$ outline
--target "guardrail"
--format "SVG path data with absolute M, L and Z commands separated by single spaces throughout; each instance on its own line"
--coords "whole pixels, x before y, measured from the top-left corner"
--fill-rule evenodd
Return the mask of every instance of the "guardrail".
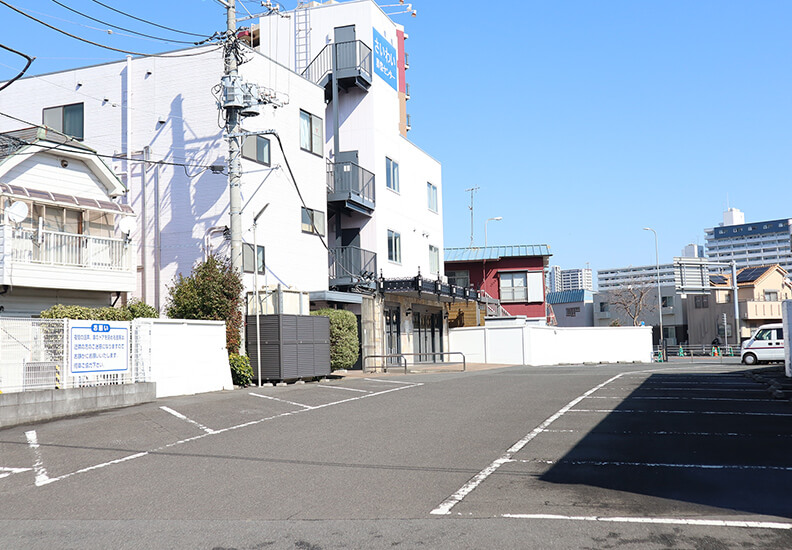
M 405 353 L 382 355 L 369 355 L 364 357 L 362 363 L 363 371 L 368 372 L 366 369 L 366 360 L 373 358 L 386 359 L 399 358 L 400 365 L 403 365 L 404 373 L 408 374 L 408 365 L 406 357 L 421 356 L 435 356 L 439 355 L 443 356 L 458 355 L 462 357 L 462 372 L 466 372 L 466 358 L 463 352 L 423 352 L 421 353 Z M 387 373 L 388 369 L 387 363 L 382 365 L 383 372 Z
M 665 360 L 684 357 L 740 357 L 741 353 L 741 347 L 737 345 L 721 345 L 717 346 L 702 344 L 693 345 L 685 344 L 683 345 L 668 345 L 666 350 L 667 354 Z M 657 361 L 661 360 L 659 346 L 653 346 L 653 360 Z

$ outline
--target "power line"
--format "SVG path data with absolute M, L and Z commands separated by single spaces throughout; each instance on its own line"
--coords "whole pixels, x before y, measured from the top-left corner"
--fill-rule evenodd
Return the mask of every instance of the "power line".
M 0 44 L 0 48 L 2 48 L 12 53 L 16 54 L 25 58 L 27 62 L 24 68 L 15 76 L 10 80 L 5 83 L 0 89 L 1 91 L 9 86 L 14 82 L 23 76 L 35 58 L 6 46 Z
M 44 26 L 69 37 L 98 47 L 130 55 L 140 56 L 144 57 L 148 56 L 153 57 L 189 57 L 202 55 L 220 48 L 223 46 L 214 49 L 188 54 L 175 54 L 171 55 L 159 54 L 148 54 L 121 49 L 108 46 L 95 42 L 89 40 L 70 33 L 47 23 L 29 14 L 2 0 L 0 0 L 1 4 L 26 17 Z
M 97 0 L 90 0 L 95 3 L 100 5 L 110 10 L 125 16 L 150 25 L 181 34 L 203 38 L 206 36 L 202 35 L 180 30 L 165 26 L 140 18 L 117 9 L 113 7 L 103 3 Z
M 194 42 L 171 39 L 168 39 L 140 32 L 130 29 L 112 24 L 88 15 L 66 5 L 57 0 L 50 0 L 54 3 L 72 12 L 88 19 L 113 28 L 132 33 L 133 34 L 152 39 L 159 40 L 165 42 L 184 44 L 194 44 Z

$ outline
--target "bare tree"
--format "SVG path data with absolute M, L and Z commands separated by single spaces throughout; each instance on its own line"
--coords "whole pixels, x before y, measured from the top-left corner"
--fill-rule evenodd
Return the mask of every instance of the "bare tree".
M 657 307 L 655 302 L 657 298 L 653 296 L 654 289 L 650 286 L 641 284 L 628 284 L 617 288 L 608 290 L 608 299 L 611 309 L 623 313 L 631 321 L 633 326 L 639 326 L 644 313 L 655 311 Z

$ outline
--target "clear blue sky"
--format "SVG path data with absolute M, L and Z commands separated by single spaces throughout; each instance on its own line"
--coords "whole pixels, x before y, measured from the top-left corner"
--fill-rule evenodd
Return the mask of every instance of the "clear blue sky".
M 489 244 L 550 244 L 553 263 L 565 268 L 584 267 L 588 261 L 593 269 L 654 263 L 654 239 L 640 228 L 651 225 L 659 233 L 661 262 L 669 262 L 687 243 L 704 243 L 704 228 L 718 224 L 727 203 L 744 211 L 748 222 L 792 216 L 792 2 L 785 0 L 592 1 L 588 0 L 493 2 L 414 0 L 419 17 L 394 16 L 408 31 L 411 139 L 444 164 L 443 195 L 446 247 L 467 246 L 470 238 L 469 187 L 481 187 L 475 198 L 475 242 L 483 245 L 485 219 L 501 215 L 504 221 L 488 223 Z M 116 59 L 123 55 L 79 43 L 29 21 L 0 5 L 3 24 L 1 43 L 37 57 L 29 75 Z M 209 34 L 225 27 L 224 10 L 215 0 L 102 2 L 169 27 Z M 146 52 L 170 50 L 179 46 L 109 34 L 42 16 L 55 25 L 92 40 L 123 49 Z M 155 35 L 186 38 L 115 14 L 91 0 L 61 0 L 73 8 L 106 21 Z M 49 1 L 6 0 L 23 9 L 101 28 Z M 0 53 L 0 79 L 11 78 L 21 61 L 10 54 Z M 292 9 L 297 1 L 288 0 L 284 7 Z M 258 2 L 245 3 L 254 12 Z

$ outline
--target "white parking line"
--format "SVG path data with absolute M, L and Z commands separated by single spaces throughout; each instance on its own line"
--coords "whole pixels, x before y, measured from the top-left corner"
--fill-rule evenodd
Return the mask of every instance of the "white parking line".
M 412 385 L 417 384 L 413 382 L 408 382 L 393 380 L 374 379 L 372 378 L 364 378 L 363 380 L 371 381 L 374 382 L 389 383 L 393 384 Z M 423 384 L 419 384 L 417 385 L 421 385 Z
M 461 501 L 493 473 L 504 464 L 512 461 L 512 457 L 533 439 L 559 418 L 587 397 L 627 373 L 621 373 L 596 386 L 570 402 L 507 450 L 505 454 L 494 461 L 470 480 L 433 510 L 430 514 L 437 515 L 448 515 L 453 507 Z
M 14 474 L 32 470 L 32 468 L 20 468 L 0 467 L 0 479 L 7 477 Z
M 314 407 L 303 404 L 282 399 L 260 394 L 253 392 L 249 392 L 249 395 L 270 400 L 284 403 L 296 406 L 302 407 L 307 410 L 313 409 Z
M 319 386 L 314 386 L 316 387 L 329 389 L 333 389 L 349 391 L 364 393 L 372 393 L 372 392 L 365 390 L 358 389 L 352 388 L 348 388 L 339 386 L 327 385 L 317 385 Z
M 730 520 L 698 519 L 672 518 L 626 517 L 578 516 L 570 516 L 543 514 L 504 514 L 499 517 L 516 519 L 549 520 L 588 521 L 594 522 L 625 523 L 707 526 L 720 527 L 752 528 L 786 530 L 792 529 L 792 523 L 774 522 L 765 522 Z
M 792 467 L 780 466 L 752 465 L 709 464 L 690 464 L 668 463 L 635 462 L 625 461 L 607 461 L 563 460 L 556 463 L 580 466 L 624 466 L 639 467 L 662 468 L 691 469 L 718 470 L 755 470 L 778 471 L 792 471 Z
M 33 467 L 35 474 L 35 485 L 38 486 L 48 483 L 50 479 L 44 466 L 37 438 L 37 434 L 35 430 L 24 432 L 30 449 L 34 452 L 35 460 Z
M 208 434 L 214 433 L 215 431 L 201 424 L 194 420 L 189 418 L 182 414 L 170 408 L 165 406 L 161 406 L 160 409 L 178 418 L 196 426 L 197 427 Z
M 587 399 L 610 399 L 633 400 L 663 400 L 686 401 L 714 401 L 737 402 L 774 402 L 774 400 L 765 398 L 765 399 L 756 398 L 750 399 L 726 398 L 700 397 L 685 397 L 663 396 L 591 396 Z
M 756 412 L 720 411 L 695 411 L 673 410 L 653 410 L 649 409 L 645 410 L 635 409 L 573 409 L 568 412 L 599 413 L 648 413 L 671 414 L 722 415 L 757 416 L 784 417 L 792 417 L 792 413 L 778 413 Z

